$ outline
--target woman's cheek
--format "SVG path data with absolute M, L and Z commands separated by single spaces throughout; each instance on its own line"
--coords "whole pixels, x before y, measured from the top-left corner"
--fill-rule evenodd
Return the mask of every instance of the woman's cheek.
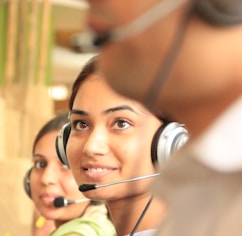
M 68 182 L 65 181 L 64 183 L 67 190 L 68 189 L 71 191 L 69 192 L 74 191 L 72 190 L 76 188 L 76 183 L 74 179 L 73 178 L 73 174 L 70 179 L 67 180 Z

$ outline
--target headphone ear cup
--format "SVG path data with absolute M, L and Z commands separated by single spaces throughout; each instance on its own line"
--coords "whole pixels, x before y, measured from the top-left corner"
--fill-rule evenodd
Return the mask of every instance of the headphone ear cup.
M 155 133 L 154 137 L 152 141 L 151 152 L 152 161 L 153 163 L 157 163 L 160 167 L 164 161 L 168 159 L 173 152 L 174 151 L 179 149 L 180 148 L 188 141 L 189 137 L 188 131 L 186 130 L 182 124 L 175 122 L 168 123 L 170 124 L 160 126 L 156 133 Z
M 195 6 L 194 7 L 196 12 L 203 18 L 210 23 L 220 25 L 231 25 L 235 24 L 242 23 L 242 4 L 241 0 L 196 0 Z
M 70 122 L 68 122 L 62 127 L 59 133 L 56 138 L 56 143 L 55 141 L 57 155 L 60 161 L 65 165 L 69 167 L 68 159 L 66 153 L 66 148 L 70 133 L 71 129 L 71 125 Z
M 24 185 L 24 189 L 29 198 L 31 198 L 31 192 L 30 181 L 30 177 L 33 167 L 31 167 L 27 172 L 24 177 L 23 183 Z

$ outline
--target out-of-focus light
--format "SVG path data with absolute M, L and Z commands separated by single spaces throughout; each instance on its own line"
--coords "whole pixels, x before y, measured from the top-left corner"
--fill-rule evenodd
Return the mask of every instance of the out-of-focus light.
M 55 85 L 51 87 L 50 87 L 48 91 L 49 95 L 52 99 L 57 101 L 66 100 L 68 97 L 68 88 L 64 85 Z

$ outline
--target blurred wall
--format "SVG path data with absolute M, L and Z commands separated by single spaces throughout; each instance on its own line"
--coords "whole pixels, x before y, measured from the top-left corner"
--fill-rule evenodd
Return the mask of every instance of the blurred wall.
M 31 236 L 31 226 L 33 207 L 32 202 L 27 196 L 24 191 L 23 184 L 23 177 L 30 165 L 30 162 L 26 160 L 17 159 L 13 159 L 9 160 L 0 160 L 0 184 L 1 188 L 0 193 L 0 236 Z
M 0 0 L 0 115 L 0 181 L 2 187 L 0 191 L 0 236 L 30 236 L 33 208 L 31 200 L 25 194 L 23 188 L 23 177 L 30 166 L 30 159 L 33 140 L 36 134 L 42 125 L 55 115 L 56 110 L 61 111 L 67 106 L 68 101 L 58 103 L 53 101 L 48 94 L 48 88 L 55 82 L 61 83 L 70 80 L 67 84 L 71 84 L 78 74 L 81 68 L 91 55 L 76 53 L 72 53 L 73 45 L 70 44 L 70 38 L 73 33 L 78 32 L 84 28 L 84 19 L 87 6 L 84 0 L 74 0 Z M 57 43 L 60 46 L 56 53 Z M 61 55 L 57 52 L 61 51 Z
M 54 115 L 53 103 L 52 99 L 48 96 L 48 85 L 51 84 L 51 54 L 53 42 L 52 19 L 52 14 L 50 0 L 41 1 L 35 0 L 30 1 L 24 0 L 14 0 L 0 1 L 0 109 L 0 181 L 1 187 L 0 194 L 0 236 L 31 236 L 31 228 L 33 209 L 32 201 L 27 196 L 24 191 L 23 184 L 23 178 L 30 165 L 30 159 L 33 140 L 36 133 L 42 125 Z

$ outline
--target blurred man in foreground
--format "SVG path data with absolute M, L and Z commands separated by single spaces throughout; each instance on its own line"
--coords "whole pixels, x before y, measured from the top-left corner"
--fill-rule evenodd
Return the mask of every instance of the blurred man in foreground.
M 242 231 L 240 223 L 242 215 L 242 147 L 241 143 L 242 121 L 242 0 L 175 0 L 133 0 L 129 2 L 121 0 L 89 0 L 90 10 L 87 22 L 90 28 L 97 33 L 96 44 L 100 46 L 101 57 L 99 65 L 100 72 L 104 73 L 112 87 L 125 96 L 129 96 L 143 102 L 151 111 L 159 111 L 161 115 L 186 124 L 189 129 L 191 136 L 190 143 L 162 167 L 160 176 L 156 181 L 156 193 L 169 205 L 169 213 L 166 221 L 161 226 L 159 235 L 214 235 L 241 235 Z

